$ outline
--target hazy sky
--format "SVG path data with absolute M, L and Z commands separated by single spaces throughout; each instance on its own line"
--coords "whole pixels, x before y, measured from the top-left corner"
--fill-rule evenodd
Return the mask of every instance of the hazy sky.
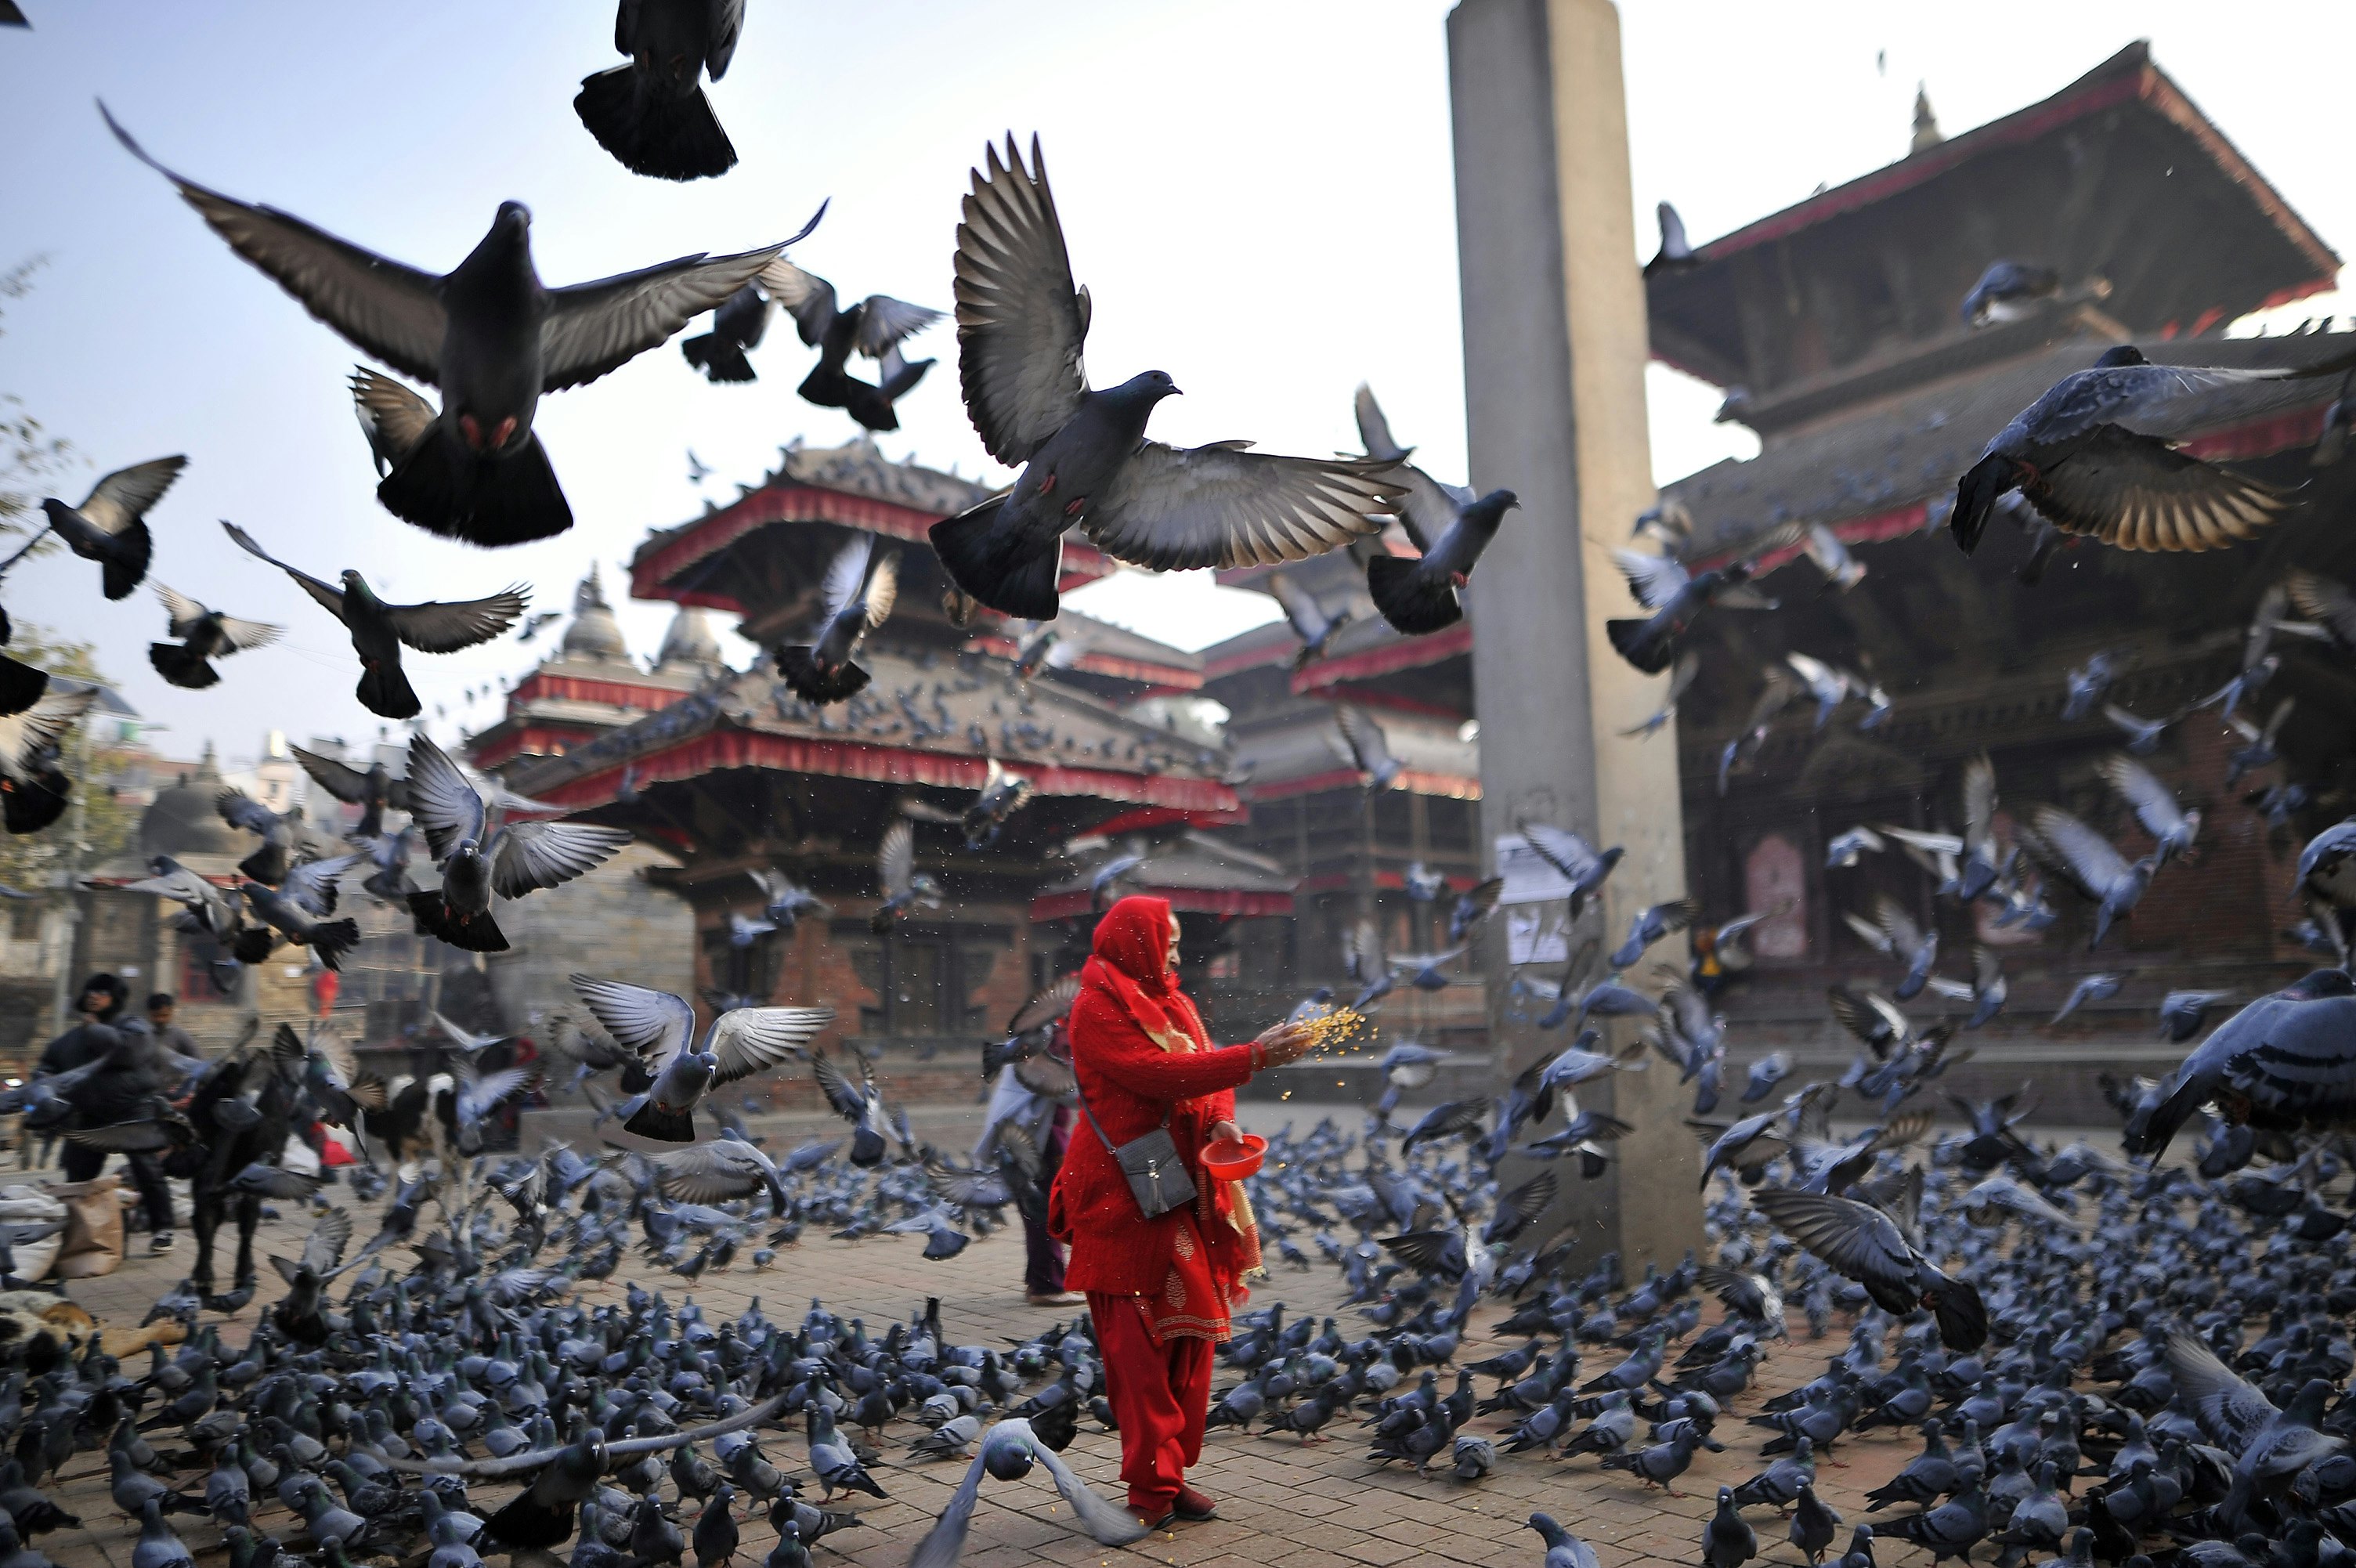
M 372 736 L 342 632 L 282 577 L 230 549 L 214 520 L 227 516 L 316 575 L 358 564 L 391 598 L 468 596 L 525 580 L 555 609 L 592 560 L 616 571 L 646 531 L 700 511 L 684 452 L 712 465 L 714 499 L 758 478 L 788 438 L 833 445 L 855 427 L 793 397 L 811 356 L 781 327 L 756 357 L 757 385 L 711 387 L 669 346 L 541 406 L 540 427 L 578 519 L 559 540 L 493 553 L 431 538 L 384 513 L 343 386 L 357 354 L 220 244 L 160 179 L 112 144 L 91 104 L 102 95 L 155 155 L 197 180 L 287 209 L 396 258 L 444 271 L 472 247 L 503 198 L 530 203 L 542 278 L 574 283 L 695 251 L 741 250 L 791 233 L 823 197 L 833 209 L 793 257 L 852 296 L 880 291 L 945 307 L 957 202 L 987 137 L 1009 129 L 1043 137 L 1076 273 L 1097 302 L 1088 360 L 1099 384 L 1161 367 L 1187 392 L 1156 413 L 1155 434 L 1181 443 L 1248 436 L 1276 451 L 1351 447 L 1350 392 L 1368 379 L 1429 467 L 1461 478 L 1463 429 L 1442 0 L 872 0 L 859 6 L 753 1 L 734 68 L 712 97 L 743 158 L 726 177 L 680 187 L 630 176 L 594 145 L 569 108 L 580 77 L 612 63 L 610 11 L 594 5 L 413 1 L 406 5 L 26 0 L 36 31 L 0 30 L 0 268 L 37 252 L 49 263 L 0 337 L 0 386 L 76 446 L 90 472 L 181 451 L 191 467 L 154 515 L 156 578 L 233 613 L 287 623 L 284 643 L 232 660 L 210 693 L 174 692 L 145 663 L 162 618 L 152 594 L 105 605 L 91 565 L 62 556 L 21 567 L 5 586 L 12 613 L 88 639 L 170 752 L 251 753 L 262 730 Z M 1952 134 L 2046 95 L 2136 36 L 2329 242 L 2356 243 L 2356 199 L 2334 147 L 2341 63 L 2356 47 L 2356 8 L 2334 5 L 1635 4 L 1622 9 L 1641 249 L 1655 199 L 1675 199 L 1699 242 L 1902 155 L 1918 79 Z M 1266 618 L 1265 602 L 1185 579 L 1133 578 L 1092 589 L 1076 602 L 1183 644 L 1203 644 Z M 911 345 L 945 361 L 906 402 L 885 452 L 992 477 L 956 397 L 953 336 L 940 328 Z M 1750 444 L 1708 419 L 1719 394 L 1656 367 L 1652 376 L 1655 471 L 1671 478 Z M 491 722 L 498 699 L 459 694 L 529 670 L 537 653 L 507 639 L 463 655 L 411 660 L 439 734 Z M 653 650 L 669 607 L 622 607 L 635 647 Z

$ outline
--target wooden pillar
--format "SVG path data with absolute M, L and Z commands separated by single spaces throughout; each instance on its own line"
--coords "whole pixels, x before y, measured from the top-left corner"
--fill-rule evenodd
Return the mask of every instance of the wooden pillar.
M 1470 583 L 1475 692 L 1481 735 L 1484 848 L 1527 816 L 1627 851 L 1601 903 L 1571 938 L 1601 934 L 1608 950 L 1637 907 L 1682 895 L 1685 885 L 1675 730 L 1637 741 L 1618 736 L 1657 708 L 1665 681 L 1638 674 L 1610 649 L 1603 621 L 1634 610 L 1609 553 L 1653 499 L 1644 379 L 1648 349 L 1645 299 L 1636 252 L 1617 10 L 1606 0 L 1462 0 L 1449 21 L 1470 458 L 1473 488 L 1512 487 L 1522 499 Z M 1588 1256 L 1616 1249 L 1632 1272 L 1652 1259 L 1669 1263 L 1703 1243 L 1697 1142 L 1683 1123 L 1688 1096 L 1659 1063 L 1581 1090 L 1581 1099 L 1635 1124 L 1603 1178 L 1583 1183 L 1565 1160 L 1559 1218 Z M 1505 922 L 1490 922 L 1489 1012 L 1500 1080 L 1569 1041 L 1505 1019 Z M 1509 1184 L 1528 1174 L 1520 1165 L 1500 1175 Z

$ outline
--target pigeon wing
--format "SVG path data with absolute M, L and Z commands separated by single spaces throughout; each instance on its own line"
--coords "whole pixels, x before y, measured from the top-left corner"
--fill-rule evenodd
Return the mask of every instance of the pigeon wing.
M 865 299 L 854 341 L 855 349 L 865 358 L 879 360 L 904 340 L 945 317 L 946 312 L 908 303 L 888 295 L 872 295 Z
M 1905 1287 L 1912 1281 L 1913 1266 L 1906 1243 L 1890 1217 L 1871 1206 L 1838 1196 L 1764 1188 L 1751 1195 L 1751 1201 L 1770 1221 L 1837 1272 L 1858 1282 Z
M 1004 1032 L 1010 1036 L 1023 1034 L 1041 1027 L 1068 1014 L 1078 993 L 1080 983 L 1078 974 L 1066 976 L 1033 994 L 1008 1022 Z
M 648 1069 L 657 1072 L 691 1039 L 696 1023 L 693 1009 L 684 999 L 659 990 L 574 973 L 570 981 L 594 1017 L 622 1047 L 636 1054 Z
M 765 1185 L 759 1169 L 736 1152 L 746 1147 L 729 1139 L 709 1144 L 692 1144 L 651 1158 L 660 1190 L 666 1197 L 692 1203 L 717 1204 L 751 1193 Z
M 1090 314 L 1086 295 L 1076 285 L 1037 138 L 1033 139 L 1028 169 L 1010 134 L 1001 157 L 996 144 L 987 149 L 986 172 L 974 170 L 957 233 L 954 291 L 960 386 L 969 416 L 991 455 L 1011 467 L 1025 461 L 1076 413 L 1087 388 L 1082 355 Z
M 1108 1545 L 1125 1545 L 1141 1539 L 1150 1532 L 1136 1517 L 1099 1498 L 1058 1455 L 1043 1444 L 1033 1443 L 1033 1455 L 1048 1471 L 1056 1487 L 1081 1523 L 1098 1542 Z
M 1419 553 L 1429 553 L 1437 541 L 1458 521 L 1459 504 L 1447 489 L 1414 465 L 1401 462 L 1388 472 L 1401 488 L 1398 513 L 1401 525 Z
M 759 275 L 757 282 L 768 297 L 795 317 L 798 333 L 806 346 L 819 347 L 838 311 L 836 292 L 830 282 L 780 257 L 767 265 Z
M 1393 438 L 1386 417 L 1368 384 L 1361 382 L 1354 397 L 1354 412 L 1363 447 L 1367 456 L 1379 461 L 1395 462 L 1407 457 L 1413 449 L 1402 446 Z
M 1313 642 L 1326 628 L 1329 620 L 1311 593 L 1285 574 L 1270 574 L 1267 583 L 1269 593 L 1276 598 L 1295 635 L 1304 643 Z
M 343 855 L 307 861 L 291 868 L 279 892 L 282 897 L 316 917 L 333 913 L 337 901 L 336 886 L 340 878 L 353 869 L 362 858 L 356 853 Z
M 895 821 L 884 833 L 879 846 L 878 862 L 883 895 L 886 899 L 905 895 L 911 887 L 914 870 L 914 835 L 912 823 L 903 818 Z
M 472 839 L 479 844 L 485 834 L 485 810 L 482 799 L 454 761 L 429 736 L 421 731 L 411 739 L 406 776 L 410 812 L 426 836 L 429 852 L 436 862 L 446 859 L 460 840 Z
M 369 775 L 337 759 L 290 744 L 288 749 L 311 779 L 336 800 L 350 804 L 363 804 L 369 797 Z
M 147 155 L 102 104 L 109 128 L 132 154 L 173 182 L 183 198 L 239 255 L 278 283 L 313 315 L 361 349 L 415 379 L 440 385 L 440 358 L 446 329 L 441 278 L 374 253 L 276 209 L 241 202 L 183 178 Z
M 1258 565 L 1306 559 L 1380 530 L 1379 513 L 1390 510 L 1401 490 L 1392 469 L 1358 459 L 1324 459 L 1256 453 L 1232 443 L 1184 448 L 1144 441 L 1092 499 L 1080 523 L 1092 541 L 1115 558 L 1156 571 Z
M 1690 576 L 1682 564 L 1673 557 L 1624 549 L 1614 550 L 1614 559 L 1628 583 L 1632 592 L 1644 608 L 1657 611 L 1690 583 Z
M 2108 424 L 2096 426 L 2066 458 L 2041 472 L 2036 500 L 2039 509 L 2064 532 L 2092 535 L 2124 550 L 2193 552 L 2220 548 L 2249 537 L 2276 520 L 2293 505 L 2289 493 L 2250 476 L 2190 456 L 2160 439 Z
M 99 691 L 93 687 L 66 693 L 51 689 L 30 707 L 19 713 L 0 717 L 0 773 L 18 773 L 35 754 L 55 743 L 94 703 Z
M 172 589 L 166 585 L 151 577 L 150 583 L 166 608 L 170 636 L 186 638 L 191 633 L 206 612 L 206 607 Z
M 2356 647 L 2356 596 L 2341 585 L 2304 569 L 2293 569 L 2284 581 L 2290 602 L 2307 621 L 2321 623 L 2343 647 Z
M 1578 833 L 1545 823 L 1524 822 L 1517 824 L 1525 839 L 1540 856 L 1574 882 L 1581 880 L 1592 873 L 1599 860 L 1592 847 Z
M 305 1240 L 302 1257 L 302 1265 L 316 1275 L 324 1277 L 333 1273 L 341 1260 L 353 1230 L 353 1222 L 348 1209 L 330 1207 L 316 1222 Z
M 342 590 L 305 573 L 269 554 L 241 527 L 225 520 L 221 524 L 233 542 L 248 553 L 284 571 L 316 602 L 341 620 L 344 613 Z
M 386 619 L 401 642 L 422 652 L 439 654 L 455 652 L 488 640 L 503 633 L 523 614 L 528 603 L 528 592 L 519 585 L 477 600 L 385 607 Z
M 868 565 L 873 550 L 874 535 L 861 532 L 845 543 L 830 561 L 820 587 L 819 624 L 830 623 L 856 599 L 866 578 Z
M 824 214 L 823 205 L 801 231 L 787 241 L 760 250 L 714 258 L 701 254 L 598 281 L 549 291 L 550 310 L 541 326 L 542 392 L 552 392 L 592 381 L 670 338 L 696 316 L 718 306 L 762 272 L 788 245 L 806 236 Z
M 632 836 L 626 829 L 586 823 L 539 822 L 509 824 L 498 832 L 492 858 L 492 890 L 503 898 L 516 898 L 536 889 L 548 888 L 573 879 L 601 865 L 630 842 Z
M 2051 805 L 2040 805 L 2032 814 L 2032 824 L 2039 840 L 2051 850 L 2066 872 L 2086 896 L 2100 900 L 2109 887 L 2126 874 L 2127 865 L 2114 845 L 2079 819 Z
M 909 1568 L 958 1568 L 985 1472 L 985 1454 L 978 1451 L 963 1478 L 931 1529 L 918 1545 L 909 1562 Z M 1034 1453 L 1045 1453 L 1044 1444 L 1032 1444 Z
M 723 78 L 730 66 L 741 35 L 744 0 L 708 0 L 705 70 L 710 81 L 718 81 Z
M 2098 766 L 2100 773 L 2135 812 L 2142 826 L 2155 838 L 2160 838 L 2181 824 L 2182 813 L 2174 796 L 2142 765 L 2122 752 L 2106 756 Z
M 725 1083 L 747 1077 L 806 1052 L 809 1044 L 836 1015 L 830 1007 L 756 1007 L 735 1009 L 722 1015 L 713 1027 L 710 1046 L 719 1060 L 714 1082 Z
M 2165 1350 L 2169 1369 L 2180 1394 L 2189 1402 L 2201 1426 L 2220 1446 L 2238 1455 L 2280 1412 L 2263 1392 L 2231 1370 L 2201 1340 L 2182 1331 L 2170 1335 Z
M 112 472 L 100 479 L 77 511 L 88 524 L 109 535 L 119 534 L 139 519 L 166 492 L 187 462 L 185 456 L 176 456 L 148 461 Z
M 1334 710 L 1335 719 L 1359 768 L 1368 774 L 1379 774 L 1393 758 L 1380 724 L 1362 709 L 1353 704 L 1338 704 Z
M 830 1058 L 821 1055 L 812 1058 L 813 1075 L 830 1107 L 839 1115 L 857 1124 L 865 1112 L 866 1100 L 863 1090 Z

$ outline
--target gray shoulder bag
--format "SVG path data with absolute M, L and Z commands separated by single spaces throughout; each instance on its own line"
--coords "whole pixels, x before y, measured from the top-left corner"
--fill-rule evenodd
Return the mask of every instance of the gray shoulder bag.
M 1085 1094 L 1077 1092 L 1076 1074 L 1076 1094 L 1084 1117 L 1120 1168 L 1145 1218 L 1151 1219 L 1180 1208 L 1194 1199 L 1196 1189 L 1169 1131 L 1170 1114 L 1166 1112 L 1159 1127 L 1123 1145 L 1113 1144 L 1087 1106 Z

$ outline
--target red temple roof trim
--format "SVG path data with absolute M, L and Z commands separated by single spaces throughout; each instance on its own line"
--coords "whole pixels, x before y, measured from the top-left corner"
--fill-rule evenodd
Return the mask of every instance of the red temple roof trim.
M 523 724 L 510 727 L 503 722 L 472 739 L 467 746 L 467 759 L 478 768 L 490 768 L 522 755 L 541 756 L 562 755 L 575 744 L 603 733 L 599 727 Z
M 616 707 L 656 711 L 689 694 L 681 686 L 618 679 L 594 679 L 551 672 L 543 669 L 529 674 L 506 694 L 510 704 L 542 698 L 595 703 Z
M 1126 811 L 1096 825 L 1088 831 L 1092 833 L 1107 837 L 1180 822 L 1197 827 L 1240 825 L 1249 822 L 1250 813 L 1248 805 L 1234 811 L 1191 811 L 1162 807 L 1147 807 Z
M 632 596 L 641 599 L 663 599 L 743 614 L 744 608 L 728 595 L 670 587 L 671 579 L 702 560 L 722 552 L 751 533 L 778 522 L 828 522 L 928 545 L 929 528 L 945 514 L 795 481 L 767 485 L 723 508 L 676 530 L 662 543 L 631 562 Z M 1061 586 L 1067 588 L 1110 575 L 1115 564 L 1091 545 L 1066 540 Z
M 1290 688 L 1298 694 L 1312 694 L 1346 682 L 1364 681 L 1405 670 L 1423 667 L 1470 651 L 1473 641 L 1470 622 L 1462 620 L 1455 626 L 1432 635 L 1384 641 L 1359 651 L 1313 661 L 1293 674 Z
M 979 790 L 989 777 L 987 758 L 860 742 L 808 740 L 756 731 L 726 728 L 707 732 L 541 790 L 539 797 L 579 811 L 607 804 L 616 799 L 626 770 L 638 788 L 691 779 L 729 768 L 767 768 L 778 771 Z M 1188 811 L 1232 812 L 1241 808 L 1235 789 L 1215 780 L 1020 761 L 1015 768 L 1043 795 L 1089 797 Z

